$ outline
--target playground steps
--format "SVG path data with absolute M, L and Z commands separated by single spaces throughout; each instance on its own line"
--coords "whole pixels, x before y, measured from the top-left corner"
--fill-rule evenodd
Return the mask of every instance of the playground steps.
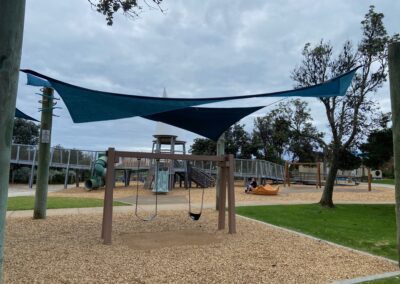
M 199 168 L 190 166 L 188 166 L 188 175 L 189 183 L 194 182 L 197 186 L 202 188 L 213 187 L 215 184 L 215 179 L 209 174 L 203 170 Z M 184 178 L 184 173 L 182 172 L 176 173 L 183 178 Z

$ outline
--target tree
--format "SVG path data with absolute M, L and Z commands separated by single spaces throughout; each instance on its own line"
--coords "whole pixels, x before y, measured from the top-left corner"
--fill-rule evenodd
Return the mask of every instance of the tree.
M 122 10 L 123 14 L 129 17 L 133 18 L 138 17 L 143 8 L 143 3 L 151 9 L 155 8 L 149 4 L 146 0 L 143 0 L 141 5 L 138 0 L 96 0 L 98 1 L 92 0 L 87 1 L 95 8 L 97 12 L 101 13 L 106 16 L 107 25 L 113 25 L 114 14 L 120 10 Z M 163 11 L 160 5 L 163 0 L 151 0 L 162 13 Z
M 261 152 L 259 156 L 261 155 L 263 159 L 273 162 L 279 163 L 283 161 L 283 155 L 288 145 L 289 141 L 290 122 L 283 116 L 281 114 L 281 109 L 275 109 L 263 117 L 257 117 L 254 121 L 254 125 L 253 136 L 257 137 L 260 142 L 262 147 Z
M 374 6 L 370 6 L 369 10 L 361 24 L 362 28 L 362 39 L 355 50 L 351 41 L 346 41 L 338 56 L 334 58 L 332 45 L 322 41 L 313 48 L 308 42 L 303 49 L 303 60 L 300 67 L 294 69 L 291 76 L 299 88 L 324 82 L 333 77 L 350 70 L 357 66 L 361 66 L 360 70 L 356 75 L 346 96 L 342 97 L 319 98 L 325 109 L 331 135 L 330 147 L 324 146 L 329 150 L 330 162 L 330 168 L 320 202 L 321 206 L 333 207 L 333 188 L 340 162 L 340 155 L 355 147 L 362 137 L 375 127 L 376 123 L 375 119 L 377 111 L 374 99 L 370 97 L 381 87 L 387 76 L 387 47 L 390 42 L 399 38 L 396 34 L 392 38 L 388 36 L 382 21 L 384 14 L 375 12 Z
M 251 137 L 249 133 L 245 131 L 244 126 L 240 124 L 236 124 L 231 127 L 225 132 L 225 137 L 226 143 L 225 152 L 228 154 L 233 154 L 235 158 L 247 159 L 251 159 L 253 150 Z
M 362 156 L 364 165 L 370 168 L 376 169 L 380 168 L 393 157 L 393 136 L 391 128 L 384 128 L 386 129 L 376 130 L 368 135 L 367 142 L 360 145 L 361 155 Z
M 290 122 L 289 127 L 289 141 L 288 154 L 292 156 L 291 161 L 308 162 L 315 162 L 317 149 L 319 150 L 322 138 L 325 137 L 323 133 L 318 131 L 314 125 L 312 124 L 313 120 L 310 113 L 310 108 L 308 107 L 308 103 L 299 99 L 288 101 L 286 108 L 286 112 L 282 114 Z
M 216 155 L 216 142 L 213 141 L 213 140 L 205 138 L 196 138 L 190 149 L 189 152 L 194 155 Z
M 39 126 L 32 122 L 24 119 L 18 118 L 17 117 L 14 121 L 13 130 L 13 135 L 12 137 L 13 143 L 20 144 L 35 145 L 38 143 L 39 133 Z
M 248 134 L 244 129 L 244 125 L 236 124 L 228 129 L 225 133 L 225 154 L 234 154 L 235 158 L 239 158 L 250 159 L 252 155 L 253 148 L 251 144 L 252 142 L 249 132 Z M 196 138 L 190 150 L 191 153 L 197 155 L 216 155 L 216 150 L 217 144 L 210 139 L 204 138 Z
M 257 137 L 261 142 L 264 159 L 274 162 L 282 162 L 286 156 L 290 156 L 292 161 L 311 162 L 315 161 L 315 153 L 319 147 L 320 141 L 323 137 L 323 133 L 317 131 L 316 127 L 312 123 L 312 118 L 309 112 L 308 104 L 304 101 L 297 99 L 285 103 L 281 103 L 274 109 L 269 112 L 266 116 L 256 118 L 254 122 L 255 128 L 253 136 Z
M 351 170 L 359 168 L 361 166 L 362 162 L 361 158 L 354 153 L 355 152 L 350 150 L 344 149 L 343 149 L 339 152 L 339 156 L 338 169 L 343 170 Z

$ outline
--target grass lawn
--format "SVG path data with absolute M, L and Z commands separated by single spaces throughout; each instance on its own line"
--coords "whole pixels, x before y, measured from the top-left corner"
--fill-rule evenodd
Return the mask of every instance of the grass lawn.
M 338 205 L 333 209 L 329 209 L 323 208 L 316 204 L 309 204 L 305 205 L 288 205 L 266 206 L 255 206 L 237 207 L 238 214 L 279 226 L 288 228 L 326 240 L 350 247 L 393 259 L 397 261 L 396 240 L 396 233 L 395 212 L 394 205 Z
M 361 283 L 363 284 L 396 284 L 400 283 L 400 276 L 395 276 L 393 277 L 385 278 L 371 281 L 367 281 Z
M 372 183 L 379 184 L 384 184 L 393 185 L 395 184 L 395 180 L 393 179 L 382 179 L 380 180 L 373 180 Z
M 73 208 L 98 207 L 102 207 L 104 202 L 100 199 L 86 198 L 62 197 L 48 197 L 47 204 L 48 209 Z M 30 210 L 34 209 L 34 196 L 23 196 L 19 197 L 12 197 L 8 198 L 8 204 L 7 209 L 8 211 L 21 210 Z M 113 201 L 114 206 L 118 206 L 129 205 L 122 202 Z

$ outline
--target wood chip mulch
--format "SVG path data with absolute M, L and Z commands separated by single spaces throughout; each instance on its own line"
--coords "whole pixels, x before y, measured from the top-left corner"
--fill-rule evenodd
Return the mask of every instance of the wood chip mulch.
M 33 220 L 29 218 L 9 218 L 7 222 L 5 256 L 5 269 L 6 283 L 323 283 L 398 270 L 397 266 L 391 262 L 343 249 L 250 221 L 238 218 L 237 223 L 237 234 L 232 235 L 216 230 L 217 215 L 215 211 L 207 210 L 198 222 L 192 222 L 184 211 L 162 211 L 153 222 L 143 222 L 135 218 L 132 213 L 119 213 L 114 215 L 113 246 L 103 245 L 100 238 L 101 214 L 85 214 L 77 216 L 56 216 L 43 220 Z

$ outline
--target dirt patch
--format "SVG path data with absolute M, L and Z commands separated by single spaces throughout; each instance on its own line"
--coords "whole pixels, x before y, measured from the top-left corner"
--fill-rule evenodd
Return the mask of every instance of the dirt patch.
M 146 233 L 121 233 L 120 235 L 122 242 L 125 242 L 127 246 L 134 249 L 141 250 L 157 249 L 169 247 L 195 245 L 208 245 L 217 243 L 221 242 L 221 238 L 216 234 L 208 233 L 196 230 L 185 230 L 181 231 L 169 231 Z

